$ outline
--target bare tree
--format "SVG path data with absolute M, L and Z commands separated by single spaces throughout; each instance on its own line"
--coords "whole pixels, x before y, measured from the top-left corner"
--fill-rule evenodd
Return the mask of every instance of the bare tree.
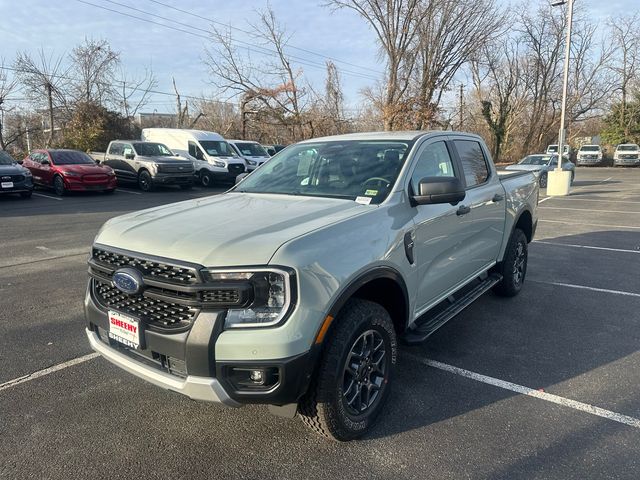
M 12 143 L 16 139 L 11 137 L 5 139 L 5 118 L 8 113 L 12 111 L 15 107 L 9 106 L 9 97 L 15 90 L 18 83 L 15 77 L 10 78 L 5 67 L 4 59 L 0 59 L 0 150 L 5 150 L 8 144 Z
M 114 81 L 114 100 L 118 108 L 125 118 L 133 118 L 139 110 L 148 104 L 153 89 L 157 88 L 158 83 L 152 70 L 145 69 L 144 74 L 139 77 L 130 76 L 120 67 L 117 75 L 118 79 Z
M 376 100 L 382 109 L 384 126 L 385 130 L 393 130 L 400 116 L 404 114 L 407 107 L 404 102 L 405 95 L 410 85 L 410 75 L 414 68 L 417 52 L 415 44 L 418 33 L 418 26 L 424 21 L 429 9 L 423 8 L 421 0 L 329 0 L 328 5 L 337 8 L 348 8 L 358 13 L 369 25 L 375 32 L 381 47 L 381 53 L 386 63 L 386 83 L 382 98 Z M 375 90 L 369 90 L 370 95 Z
M 477 0 L 471 1 L 449 0 L 424 0 L 420 8 L 424 11 L 420 16 L 422 20 L 417 25 L 418 37 L 415 46 L 417 50 L 415 75 L 417 85 L 414 127 L 418 129 L 428 128 L 434 124 L 443 93 L 447 90 L 458 71 L 482 50 L 489 41 L 498 36 L 505 23 L 505 15 L 497 6 L 495 0 Z
M 621 94 L 620 123 L 620 128 L 624 130 L 624 135 L 628 137 L 629 133 L 628 123 L 625 121 L 628 101 L 629 87 L 634 81 L 638 79 L 638 68 L 640 64 L 640 33 L 637 26 L 640 22 L 640 13 L 637 12 L 630 16 L 620 16 L 609 22 L 609 36 L 615 49 L 616 54 L 610 67 L 617 77 L 617 86 Z
M 120 54 L 112 49 L 106 39 L 97 40 L 85 38 L 83 43 L 74 47 L 69 56 L 71 70 L 74 74 L 69 83 L 69 92 L 73 102 L 86 102 L 104 105 L 111 103 L 116 95 L 114 81 L 116 70 L 120 63 Z
M 310 132 L 304 113 L 307 103 L 309 91 L 303 84 L 302 71 L 294 68 L 284 48 L 290 39 L 278 23 L 272 10 L 261 12 L 258 24 L 251 26 L 253 40 L 259 47 L 272 53 L 271 59 L 255 62 L 248 53 L 244 55 L 237 49 L 228 30 L 222 31 L 213 27 L 213 46 L 206 51 L 206 61 L 214 78 L 213 83 L 220 91 L 240 100 L 243 137 L 246 133 L 250 114 L 265 124 L 273 123 L 289 129 L 291 140 L 307 137 Z
M 56 106 L 64 105 L 66 101 L 64 90 L 69 80 L 67 72 L 62 63 L 63 57 L 47 56 L 42 48 L 35 59 L 25 52 L 18 54 L 15 63 L 15 67 L 20 82 L 24 86 L 28 96 L 37 104 L 46 106 L 48 113 L 48 137 L 46 141 L 46 146 L 53 144 L 55 125 L 55 117 L 54 110 Z

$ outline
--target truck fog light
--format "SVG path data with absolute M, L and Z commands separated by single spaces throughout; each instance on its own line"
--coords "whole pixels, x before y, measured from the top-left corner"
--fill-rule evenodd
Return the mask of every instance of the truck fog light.
M 263 384 L 265 379 L 264 376 L 264 372 L 261 370 L 252 370 L 250 373 L 250 380 L 255 383 L 258 384 L 262 385 Z

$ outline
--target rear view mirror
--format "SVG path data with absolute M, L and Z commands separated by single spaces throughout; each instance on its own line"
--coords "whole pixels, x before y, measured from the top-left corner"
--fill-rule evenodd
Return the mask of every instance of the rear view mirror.
M 410 197 L 413 205 L 435 204 L 448 203 L 455 204 L 463 200 L 466 194 L 463 186 L 459 179 L 455 177 L 425 177 L 419 181 L 419 193 Z

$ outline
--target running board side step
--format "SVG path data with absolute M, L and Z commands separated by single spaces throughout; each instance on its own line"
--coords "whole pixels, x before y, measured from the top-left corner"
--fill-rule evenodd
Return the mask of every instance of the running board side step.
M 434 316 L 430 318 L 426 313 L 423 321 L 418 320 L 418 323 L 408 330 L 402 337 L 403 343 L 410 345 L 420 344 L 424 341 L 439 328 L 458 314 L 485 293 L 502 280 L 502 276 L 498 274 L 494 273 L 481 280 L 474 287 L 467 291 L 458 298 L 458 294 L 454 294 L 453 299 L 449 296 L 449 305 Z

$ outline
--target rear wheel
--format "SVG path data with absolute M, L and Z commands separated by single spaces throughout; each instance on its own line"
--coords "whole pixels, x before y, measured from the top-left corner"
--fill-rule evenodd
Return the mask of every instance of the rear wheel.
M 199 175 L 201 183 L 204 187 L 210 187 L 213 183 L 213 177 L 211 173 L 209 171 L 205 170 L 201 170 Z
M 138 178 L 138 185 L 141 190 L 147 192 L 152 191 L 154 187 L 152 178 L 148 171 L 144 170 L 139 173 Z
M 61 176 L 57 175 L 54 178 L 53 184 L 54 192 L 59 196 L 64 196 L 67 192 L 64 182 L 63 178 Z
M 494 292 L 499 295 L 509 297 L 517 295 L 522 288 L 526 275 L 528 255 L 528 245 L 526 236 L 522 230 L 516 228 L 511 235 L 503 261 L 497 266 L 496 271 L 502 275 L 502 281 L 494 287 Z
M 392 374 L 397 354 L 397 340 L 392 321 L 387 311 L 377 303 L 359 299 L 352 299 L 345 306 L 337 319 L 335 328 L 327 342 L 315 377 L 299 405 L 299 413 L 304 423 L 319 434 L 340 441 L 350 440 L 363 435 L 372 427 L 388 396 Z

